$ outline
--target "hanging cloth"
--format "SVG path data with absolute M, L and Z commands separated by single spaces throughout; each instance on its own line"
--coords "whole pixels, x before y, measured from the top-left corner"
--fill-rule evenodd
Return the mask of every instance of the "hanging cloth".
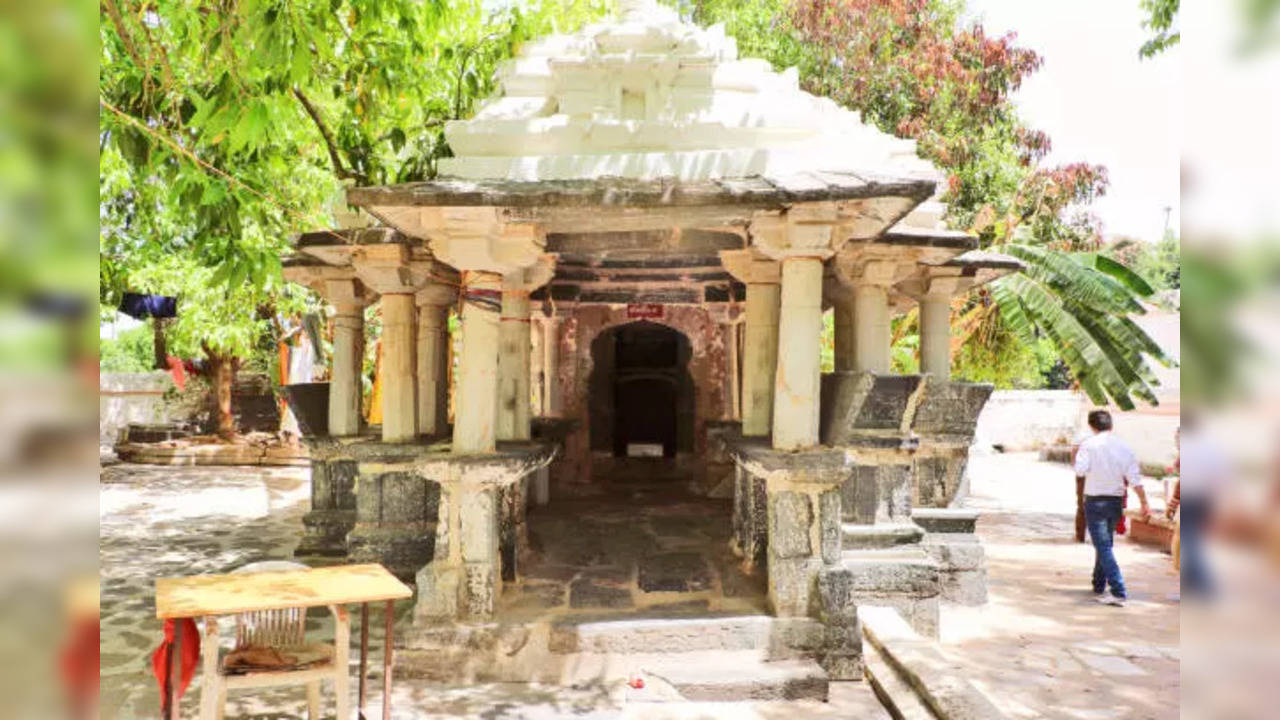
M 161 696 L 162 716 L 169 700 L 165 683 L 171 666 L 173 646 L 177 632 L 181 632 L 182 641 L 180 648 L 178 688 L 178 698 L 185 692 L 193 679 L 200 656 L 200 635 L 194 621 L 188 618 L 177 621 L 165 619 L 164 628 L 164 639 L 152 655 L 152 668 L 159 687 Z
M 176 317 L 177 298 L 157 295 L 150 295 L 126 292 L 122 298 L 119 310 L 136 319 L 141 320 L 149 317 L 160 318 L 169 318 Z

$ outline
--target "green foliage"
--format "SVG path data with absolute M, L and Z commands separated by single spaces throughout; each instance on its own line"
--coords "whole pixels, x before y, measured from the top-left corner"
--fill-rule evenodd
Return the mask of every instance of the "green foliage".
M 1170 230 L 1159 243 L 1153 244 L 1131 239 L 1120 239 L 1105 249 L 1109 255 L 1130 268 L 1147 283 L 1156 292 L 1179 289 L 1181 282 L 1181 247 L 1179 237 Z
M 1139 57 L 1150 58 L 1178 44 L 1180 40 L 1180 32 L 1174 27 L 1180 7 L 1180 0 L 1140 0 L 1141 7 L 1146 16 L 1141 26 L 1152 33 L 1139 49 Z
M 1042 62 L 1035 52 L 1016 45 L 1014 35 L 988 36 L 980 25 L 962 23 L 963 2 L 952 0 L 705 0 L 694 4 L 693 17 L 702 22 L 723 22 L 744 55 L 760 54 L 778 68 L 797 66 L 802 87 L 855 110 L 880 130 L 916 140 L 919 153 L 949 174 L 944 196 L 950 226 L 977 234 L 982 245 L 1015 254 L 1029 264 L 1028 274 L 1000 280 L 989 294 L 999 311 L 985 314 L 984 323 L 1003 323 L 1002 335 L 991 328 L 970 334 L 965 346 L 975 372 L 1003 382 L 1041 375 L 1041 363 L 1014 352 L 1005 366 L 989 348 L 969 347 L 975 343 L 1000 341 L 1011 333 L 1027 349 L 1046 337 L 1095 403 L 1109 399 L 1130 408 L 1135 397 L 1155 402 L 1147 357 L 1168 363 L 1168 358 L 1128 317 L 1143 310 L 1136 298 L 1152 295 L 1149 282 L 1115 258 L 1099 253 L 1100 227 L 1082 208 L 1106 191 L 1106 169 L 1079 162 L 1052 168 L 1040 165 L 1050 148 L 1049 137 L 1024 125 L 1010 97 Z M 903 334 L 894 351 L 895 368 L 908 369 L 913 366 L 909 335 Z
M 1029 346 L 1001 323 L 996 321 L 991 329 L 990 335 L 981 342 L 965 343 L 953 359 L 953 373 L 956 378 L 971 382 L 991 383 L 998 389 L 1036 389 L 1054 385 L 1050 379 L 1055 371 L 1058 358 L 1057 351 L 1051 342 L 1042 337 Z
M 154 334 L 148 323 L 119 332 L 115 338 L 100 340 L 100 372 L 147 372 L 153 370 L 154 358 Z
M 181 295 L 180 316 L 171 331 L 174 353 L 189 354 L 205 348 L 242 357 L 259 343 L 274 314 L 298 310 L 300 294 L 281 281 L 280 257 L 288 251 L 287 238 L 297 232 L 335 226 L 332 201 L 344 185 L 404 182 L 433 176 L 437 160 L 450 154 L 442 136 L 446 122 L 470 115 L 477 100 L 492 93 L 495 67 L 526 39 L 550 31 L 555 21 L 566 29 L 603 13 L 603 0 L 571 0 L 489 8 L 477 1 L 345 0 L 221 0 L 199 4 L 175 0 L 104 0 L 101 6 L 100 139 L 100 301 L 114 306 L 125 289 Z

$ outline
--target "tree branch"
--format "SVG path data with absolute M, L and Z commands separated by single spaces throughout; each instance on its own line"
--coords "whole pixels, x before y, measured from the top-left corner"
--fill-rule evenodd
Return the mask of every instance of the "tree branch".
M 318 110 L 303 93 L 299 88 L 295 87 L 291 91 L 301 104 L 307 114 L 316 126 L 322 137 L 334 168 L 335 174 L 341 179 L 355 179 L 364 182 L 364 178 L 346 169 L 342 162 L 341 155 L 332 134 L 320 116 Z

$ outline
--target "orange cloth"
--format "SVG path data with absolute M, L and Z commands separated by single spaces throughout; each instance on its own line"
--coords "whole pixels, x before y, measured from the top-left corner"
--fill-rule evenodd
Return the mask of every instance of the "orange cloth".
M 185 388 L 186 375 L 183 361 L 175 356 L 166 356 L 166 363 L 172 376 L 175 386 L 179 391 L 183 391 Z
M 173 646 L 177 632 L 181 632 L 178 698 L 184 693 L 193 679 L 200 655 L 200 636 L 195 622 L 189 618 L 176 621 L 167 619 L 164 624 L 164 639 L 152 655 L 152 666 L 161 694 L 162 716 L 168 702 L 167 689 L 165 685 L 171 663 Z
M 383 369 L 381 340 L 379 339 L 376 346 L 375 355 L 375 374 L 368 409 L 367 422 L 372 425 L 382 423 L 382 373 Z
M 98 698 L 100 669 L 100 626 L 97 618 L 82 618 L 73 624 L 61 650 L 59 662 L 63 685 L 73 709 L 73 718 L 96 717 L 96 713 L 90 713 Z

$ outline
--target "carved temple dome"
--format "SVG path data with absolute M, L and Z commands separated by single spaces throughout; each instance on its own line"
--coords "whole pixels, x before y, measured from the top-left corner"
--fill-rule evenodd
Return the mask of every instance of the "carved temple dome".
M 735 41 L 718 25 L 706 29 L 681 21 L 675 11 L 646 0 L 621 0 L 618 20 L 590 25 L 573 34 L 557 34 L 528 43 L 498 70 L 499 93 L 485 102 L 472 119 L 448 123 L 445 135 L 456 157 L 440 160 L 440 178 L 529 182 L 613 178 L 691 182 L 745 177 L 790 178 L 799 175 L 821 182 L 823 174 L 854 175 L 866 179 L 937 180 L 937 170 L 916 155 L 914 141 L 895 138 L 863 123 L 859 114 L 799 89 L 796 69 L 776 73 L 765 60 L 739 58 Z

